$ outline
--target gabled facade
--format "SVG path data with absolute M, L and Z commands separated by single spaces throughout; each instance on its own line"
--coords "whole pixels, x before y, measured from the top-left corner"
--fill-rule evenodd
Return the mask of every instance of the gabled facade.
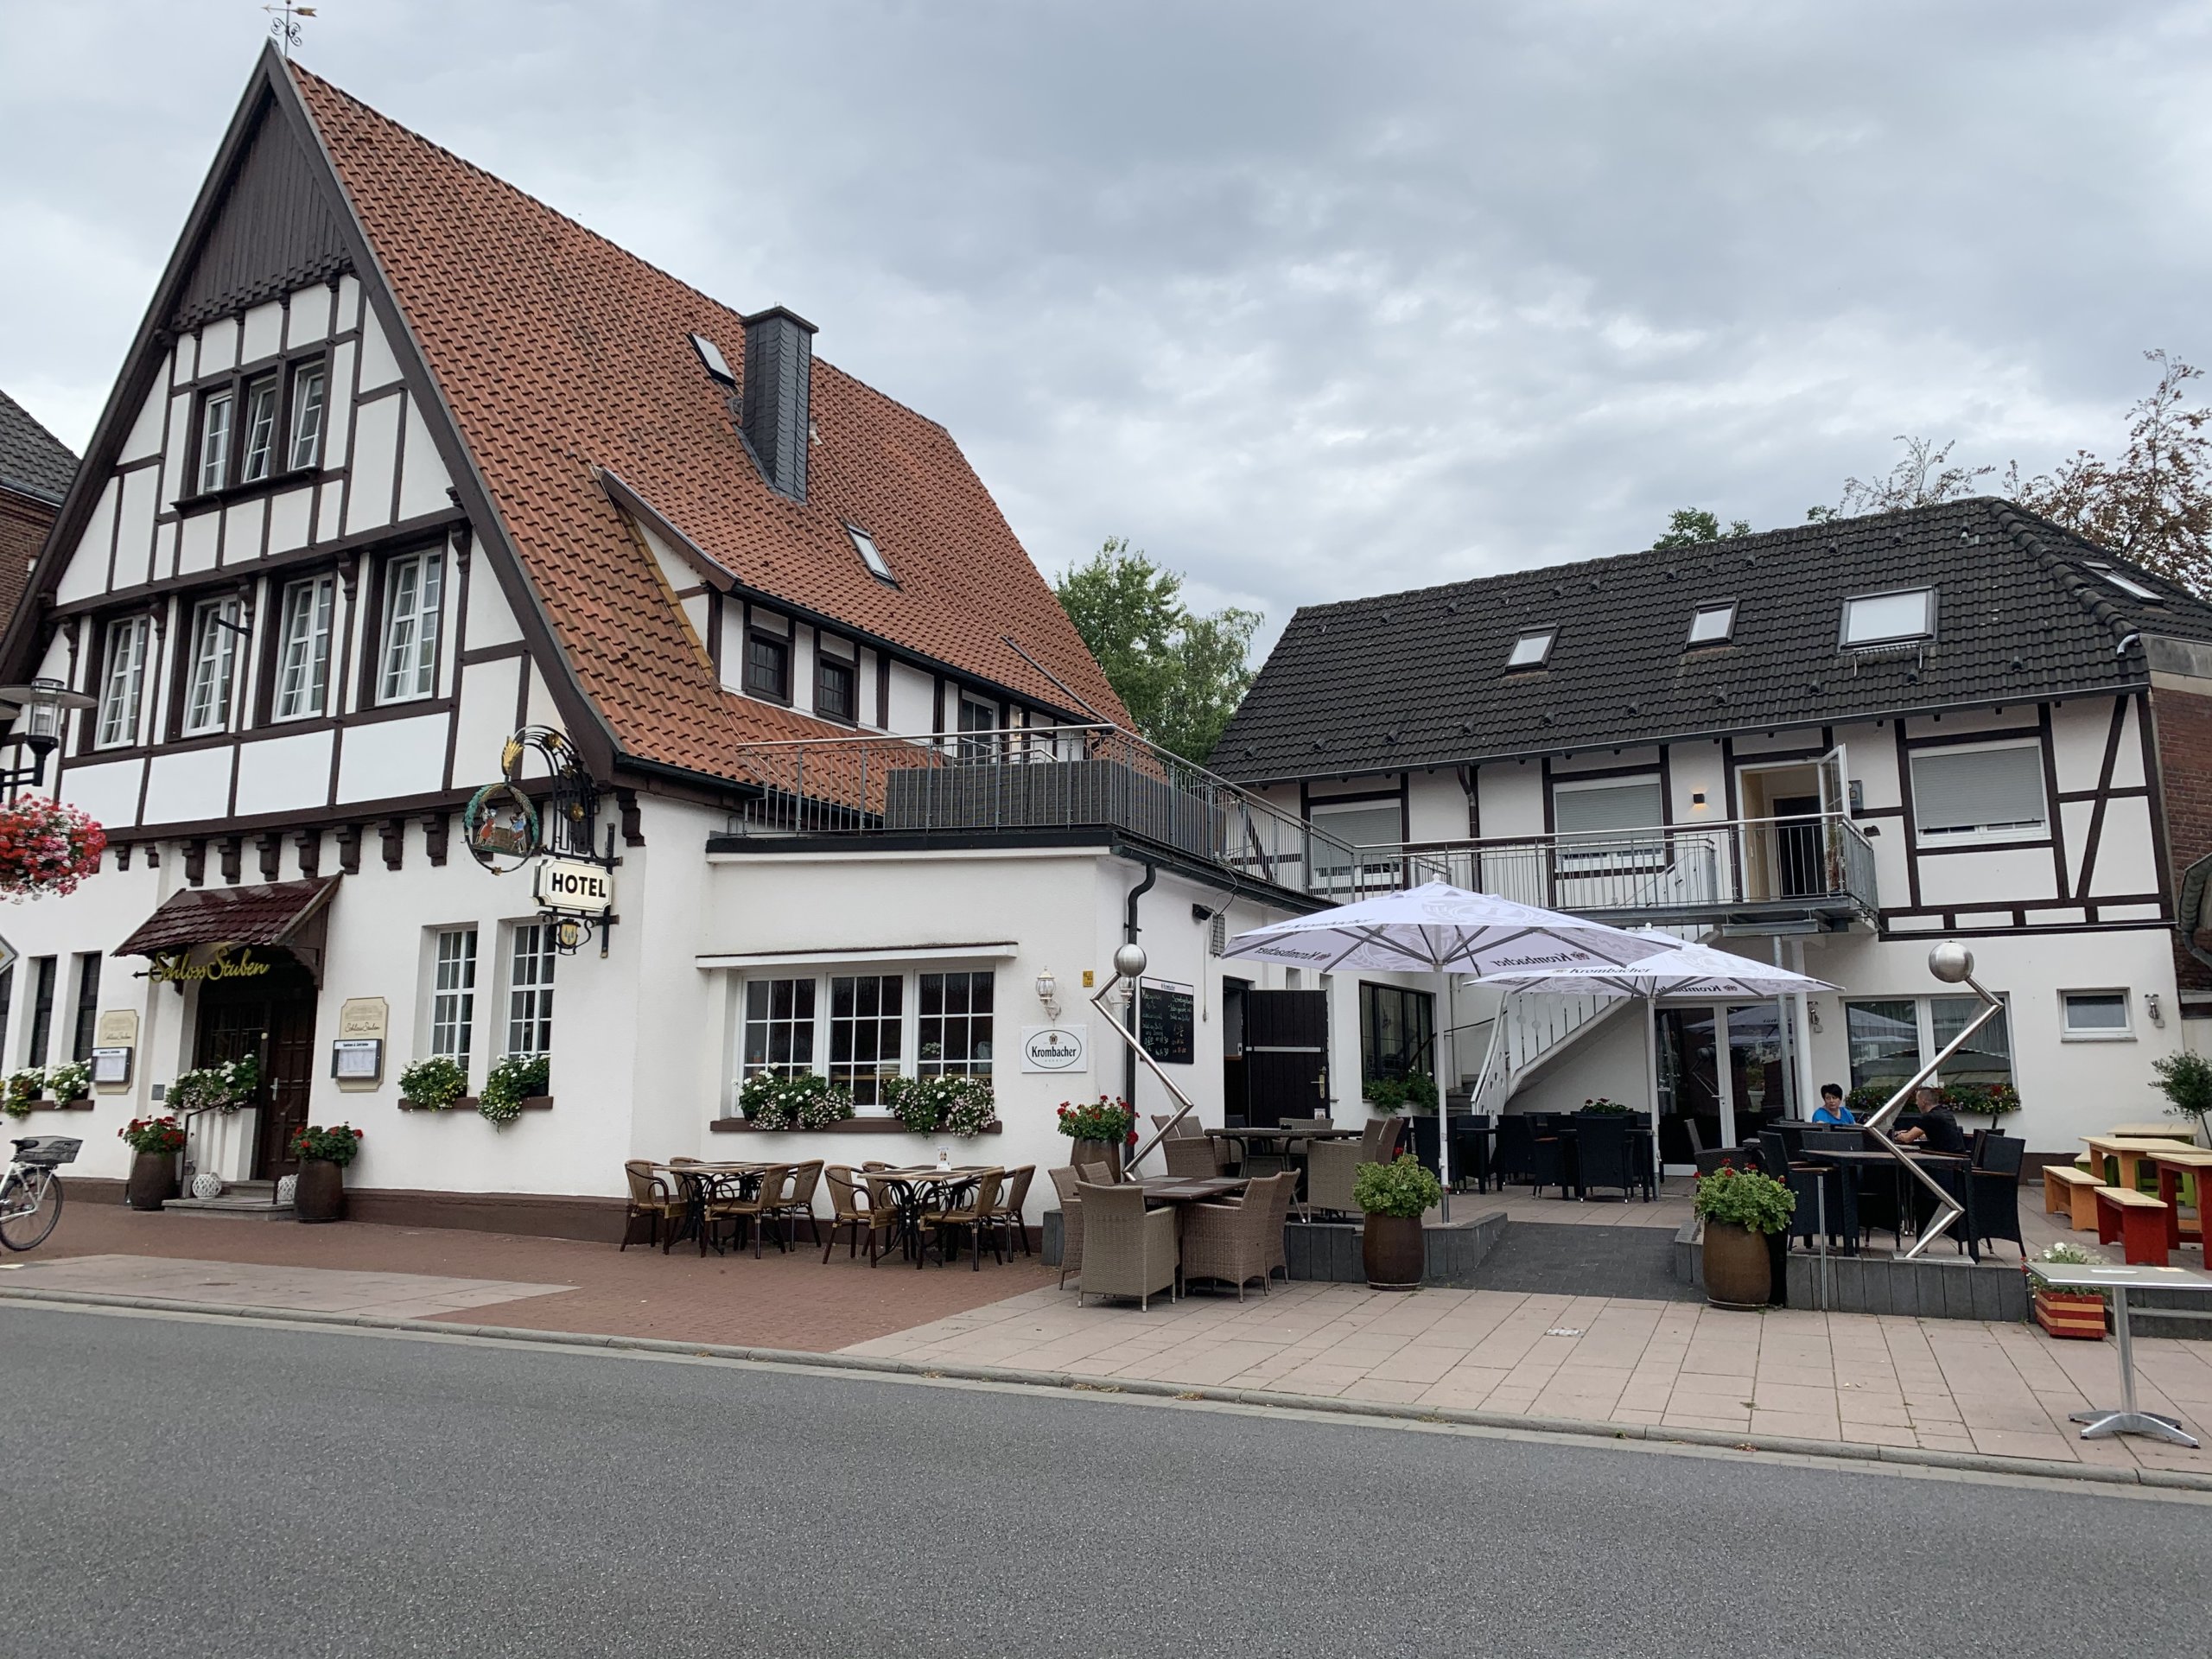
M 815 354 L 813 325 L 781 307 L 738 314 L 265 52 L 172 257 L 0 652 L 4 675 L 53 677 L 92 699 L 57 756 L 54 788 L 105 826 L 114 851 L 78 893 L 29 905 L 8 928 L 24 959 L 0 994 L 0 1043 L 10 1069 L 128 1047 L 130 1077 L 94 1089 L 87 1173 L 121 1173 L 111 1124 L 158 1108 L 178 1071 L 257 1051 L 269 1078 L 251 1111 L 195 1124 L 193 1164 L 233 1183 L 287 1173 L 290 1128 L 348 1115 L 370 1137 L 352 1184 L 386 1213 L 491 1215 L 500 1224 L 604 1228 L 628 1158 L 711 1155 L 747 1070 L 826 1070 L 880 1114 L 884 1077 L 954 1069 L 996 1076 L 1010 1153 L 1059 1162 L 1051 1106 L 1087 1086 L 1000 1065 L 1024 1027 L 1054 1020 L 1033 988 L 1043 969 L 1098 971 L 1137 920 L 1132 887 L 1217 918 L 1238 894 L 1242 927 L 1289 903 L 1125 805 L 1037 812 L 1036 761 L 1083 769 L 1126 712 L 948 433 Z M 523 876 L 490 877 L 462 846 L 461 810 L 522 728 L 556 732 L 597 791 L 596 824 L 563 833 L 610 865 L 618 917 L 582 955 L 563 955 Z M 398 1071 L 433 1053 L 460 1060 L 474 1093 L 502 1056 L 550 1055 L 555 1118 L 508 1128 L 400 1111 Z M 1023 813 L 973 801 L 947 819 L 936 797 L 880 779 L 953 759 L 1021 769 Z M 1181 918 L 1154 955 L 1186 990 L 1206 980 L 1206 930 Z M 380 1075 L 337 1077 L 339 1039 L 384 1042 Z M 911 1138 L 828 1144 L 848 1157 L 927 1155 Z M 877 832 L 860 850 L 790 834 L 824 823 Z M 1119 1054 L 1097 1052 L 1096 1094 L 1123 1086 Z M 1109 763 L 1156 783 L 1157 760 Z
M 1715 935 L 1737 951 L 1784 959 L 1846 989 L 1813 1003 L 1809 1041 L 1792 1052 L 1773 1007 L 1673 1011 L 1662 1094 L 1707 1140 L 1771 1095 L 1798 1103 L 1823 1082 L 1897 1079 L 1947 1039 L 1960 1007 L 1924 969 L 1933 938 L 1964 938 L 2010 1005 L 2005 1049 L 1961 1058 L 1946 1081 L 2016 1084 L 2031 1147 L 2070 1154 L 2074 1135 L 2158 1109 L 2149 1062 L 2186 1044 L 2212 1008 L 2194 868 L 2212 851 L 2202 783 L 2212 751 L 2212 605 L 2002 501 L 1979 499 L 1301 609 L 1216 750 L 1215 767 L 1357 849 L 1313 871 L 1317 887 L 1350 892 L 1433 875 L 1535 902 Z M 1519 1104 L 1645 1096 L 1638 1033 L 1596 1021 L 1572 1044 L 1532 1039 Z

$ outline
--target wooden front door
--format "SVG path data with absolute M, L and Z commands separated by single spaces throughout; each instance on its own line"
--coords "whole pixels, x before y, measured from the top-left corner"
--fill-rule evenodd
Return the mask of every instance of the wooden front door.
M 1249 1122 L 1255 1126 L 1273 1125 L 1287 1116 L 1309 1116 L 1330 1112 L 1327 1068 L 1327 1014 L 1325 993 L 1317 990 L 1263 990 L 1249 988 L 1243 995 L 1243 1033 Z
M 281 959 L 272 963 L 270 974 L 253 979 L 213 982 L 201 988 L 195 1040 L 194 1066 L 205 1066 L 257 1054 L 260 1058 L 261 1080 L 255 1103 L 259 1109 L 253 1173 L 255 1179 L 276 1179 L 298 1169 L 289 1148 L 293 1132 L 307 1124 L 312 1073 L 316 989 L 311 976 L 295 962 Z

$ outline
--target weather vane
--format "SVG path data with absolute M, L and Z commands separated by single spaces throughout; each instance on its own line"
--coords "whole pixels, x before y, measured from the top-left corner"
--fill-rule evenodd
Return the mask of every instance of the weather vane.
M 270 33 L 282 45 L 285 57 L 289 59 L 291 50 L 301 43 L 303 35 L 298 19 L 315 17 L 317 14 L 315 7 L 294 4 L 291 0 L 281 0 L 280 3 L 264 4 L 262 9 L 271 16 Z

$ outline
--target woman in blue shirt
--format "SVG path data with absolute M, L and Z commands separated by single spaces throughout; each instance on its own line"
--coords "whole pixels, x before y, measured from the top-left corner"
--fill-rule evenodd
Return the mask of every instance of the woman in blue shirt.
M 1856 1125 L 1856 1118 L 1845 1103 L 1845 1092 L 1840 1085 L 1831 1083 L 1822 1086 L 1821 1104 L 1812 1115 L 1811 1122 L 1816 1124 L 1840 1126 Z

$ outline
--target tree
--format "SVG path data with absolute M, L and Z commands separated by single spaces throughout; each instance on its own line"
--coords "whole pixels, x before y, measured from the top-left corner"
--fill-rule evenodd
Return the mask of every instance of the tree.
M 1123 537 L 1109 537 L 1092 558 L 1065 571 L 1054 584 L 1057 595 L 1143 737 L 1194 762 L 1204 762 L 1254 677 L 1248 651 L 1262 616 L 1231 607 L 1209 615 L 1194 614 L 1181 602 L 1182 575 L 1160 568 Z
M 2019 505 L 2200 594 L 2212 596 L 2212 409 L 2186 406 L 2188 382 L 2202 378 L 2202 372 L 2158 349 L 2143 353 L 2158 370 L 2154 389 L 2131 409 L 2126 451 L 2109 462 L 2082 448 L 2051 472 L 2023 480 L 2016 462 L 2006 474 L 2006 491 Z
M 1900 435 L 1893 441 L 1906 445 L 1907 454 L 1885 475 L 1870 482 L 1854 477 L 1846 480 L 1840 505 L 1831 512 L 1817 508 L 1808 511 L 1808 520 L 1818 522 L 1827 518 L 1922 507 L 1974 494 L 1979 480 L 1996 471 L 1993 466 L 1970 467 L 1948 463 L 1956 440 L 1937 446 L 1929 438 Z
M 1681 508 L 1674 511 L 1669 518 L 1668 530 L 1652 544 L 1653 550 L 1682 548 L 1749 535 L 1751 528 L 1747 521 L 1735 520 L 1724 529 L 1715 513 L 1703 509 Z

